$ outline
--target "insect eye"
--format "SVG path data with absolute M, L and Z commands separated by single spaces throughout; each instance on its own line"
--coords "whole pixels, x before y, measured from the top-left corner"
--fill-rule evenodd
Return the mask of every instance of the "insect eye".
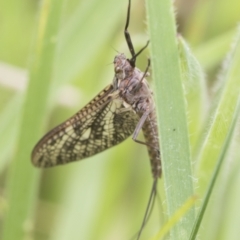
M 116 67 L 115 69 L 115 73 L 121 73 L 122 71 L 123 70 L 119 67 Z

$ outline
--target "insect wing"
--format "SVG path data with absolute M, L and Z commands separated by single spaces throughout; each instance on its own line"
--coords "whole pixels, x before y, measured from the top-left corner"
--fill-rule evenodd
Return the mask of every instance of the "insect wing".
M 123 105 L 123 101 L 119 98 L 111 99 L 111 95 L 114 91 L 113 86 L 109 85 L 81 110 L 72 117 L 53 129 L 42 138 L 35 147 L 32 153 L 32 161 L 35 166 L 40 167 L 49 167 L 83 159 L 89 157 L 107 149 L 123 141 L 132 134 L 139 119 L 137 115 L 130 109 L 128 109 Z

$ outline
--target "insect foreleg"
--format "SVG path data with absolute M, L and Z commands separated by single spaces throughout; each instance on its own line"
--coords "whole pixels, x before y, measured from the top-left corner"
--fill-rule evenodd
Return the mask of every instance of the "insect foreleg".
M 131 0 L 129 0 L 128 8 L 127 17 L 126 23 L 124 31 L 124 33 L 127 44 L 132 56 L 132 58 L 130 62 L 132 67 L 135 67 L 135 62 L 136 60 L 135 53 L 131 38 L 130 33 L 129 35 L 128 29 L 130 18 L 130 12 L 131 4 Z
M 140 89 L 142 85 L 142 81 L 143 81 L 145 77 L 149 76 L 148 69 L 149 71 L 150 63 L 150 59 L 148 59 L 148 64 L 144 73 L 141 79 L 137 85 L 136 83 L 136 87 L 135 85 L 132 91 L 136 92 Z

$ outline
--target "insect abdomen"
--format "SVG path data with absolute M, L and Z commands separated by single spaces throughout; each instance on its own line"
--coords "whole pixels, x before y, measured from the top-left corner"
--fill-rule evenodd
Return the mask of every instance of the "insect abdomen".
M 144 124 L 142 129 L 145 139 L 146 145 L 147 143 L 148 152 L 150 159 L 151 164 L 152 172 L 154 179 L 161 177 L 161 171 L 162 173 L 160 155 L 159 142 L 159 138 L 157 124 L 156 113 L 154 109 L 148 116 Z

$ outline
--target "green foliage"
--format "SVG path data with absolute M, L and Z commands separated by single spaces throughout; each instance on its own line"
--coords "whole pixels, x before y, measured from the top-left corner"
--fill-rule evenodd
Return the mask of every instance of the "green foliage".
M 173 215 L 184 203 L 189 197 L 193 195 L 193 188 L 191 168 L 189 143 L 184 95 L 182 85 L 182 78 L 179 55 L 176 38 L 176 32 L 174 20 L 174 14 L 172 10 L 171 2 L 167 0 L 160 1 L 155 1 L 147 2 L 149 19 L 148 23 L 149 27 L 149 33 L 151 41 L 151 51 L 153 71 L 152 75 L 154 80 L 154 85 L 157 108 L 160 137 L 160 143 L 163 171 L 163 175 L 167 206 L 167 212 L 169 217 Z M 187 239 L 190 233 L 194 219 L 194 209 L 191 209 L 172 229 L 170 233 L 171 239 Z M 165 38 L 161 37 L 161 33 L 165 28 Z M 164 21 L 164 27 L 162 24 Z
M 114 239 L 129 239 L 138 231 L 143 217 L 152 183 L 150 168 L 146 149 L 130 139 L 116 147 L 89 159 L 64 166 L 42 171 L 33 167 L 30 161 L 31 150 L 36 142 L 45 132 L 66 119 L 80 109 L 102 89 L 112 81 L 113 75 L 112 63 L 116 50 L 130 55 L 123 35 L 128 1 L 99 0 L 42 0 L 38 6 L 29 0 L 0 1 L 1 17 L 0 58 L 0 181 L 0 238 L 4 240 L 27 239 L 45 240 Z M 162 156 L 164 173 L 158 187 L 161 202 L 157 199 L 152 215 L 144 229 L 142 239 L 149 239 L 165 226 L 164 225 L 194 194 L 201 200 L 208 194 L 202 207 L 202 201 L 197 202 L 196 214 L 195 233 L 201 239 L 234 240 L 239 238 L 239 208 L 240 194 L 238 190 L 240 182 L 239 139 L 237 126 L 239 95 L 239 64 L 240 60 L 239 35 L 237 29 L 240 13 L 239 0 L 226 1 L 222 0 L 198 1 L 175 1 L 175 7 L 170 0 L 154 1 L 146 1 L 146 12 L 143 1 L 132 0 L 131 20 L 129 29 L 136 50 L 140 49 L 150 37 L 150 55 L 147 50 L 138 58 L 137 65 L 143 72 L 146 67 L 148 54 L 152 62 L 152 78 L 158 113 Z M 190 208 L 183 215 L 180 221 L 172 223 L 168 239 L 187 239 L 191 232 L 194 220 L 194 209 Z M 178 30 L 174 21 L 173 8 L 176 12 Z M 221 164 L 220 172 L 215 170 Z M 145 34 L 147 28 L 149 35 Z

